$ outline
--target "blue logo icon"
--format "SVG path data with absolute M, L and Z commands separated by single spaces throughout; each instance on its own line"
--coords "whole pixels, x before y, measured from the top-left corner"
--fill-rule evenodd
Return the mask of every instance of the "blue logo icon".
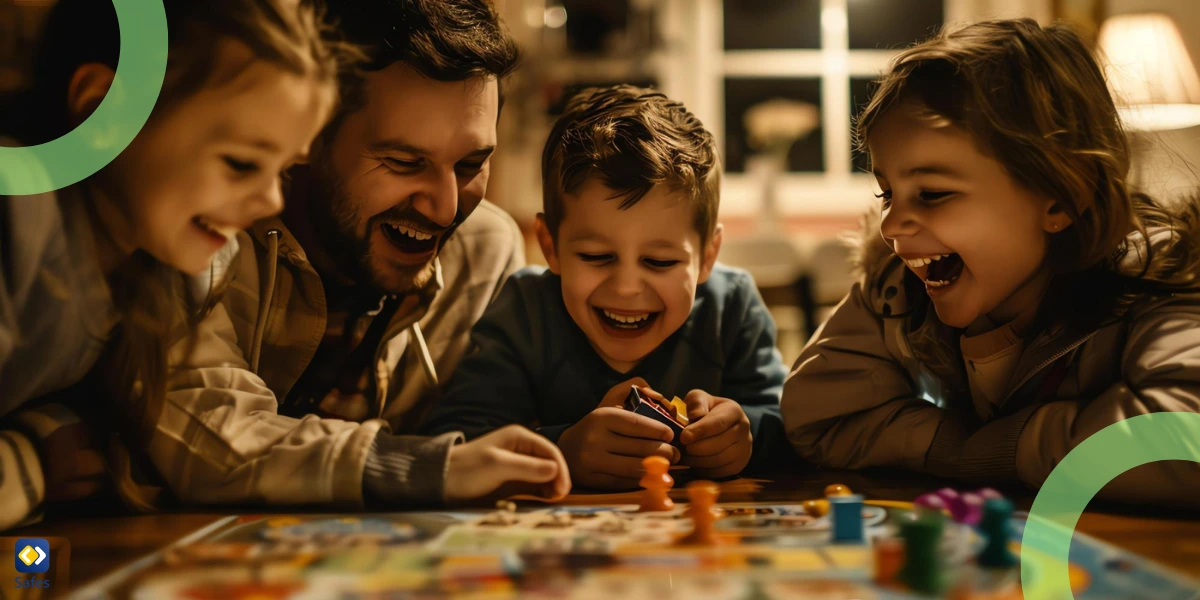
M 15 560 L 15 567 L 18 573 L 43 573 L 49 571 L 50 561 L 50 548 L 47 540 L 36 538 L 19 538 L 14 547 Z

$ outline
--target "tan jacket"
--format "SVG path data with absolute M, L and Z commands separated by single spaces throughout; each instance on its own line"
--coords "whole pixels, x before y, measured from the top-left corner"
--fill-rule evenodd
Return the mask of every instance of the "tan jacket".
M 802 351 L 785 386 L 781 404 L 789 440 L 802 458 L 821 465 L 842 468 L 893 466 L 998 485 L 1019 481 L 1036 489 L 1069 451 L 1097 430 L 1132 416 L 1161 411 L 1200 412 L 1200 297 L 1183 295 L 1138 301 L 1123 318 L 1107 320 L 1085 330 L 1069 332 L 1061 325 L 1052 326 L 1029 341 L 1009 381 L 1007 396 L 988 414 L 979 414 L 971 401 L 956 332 L 938 322 L 930 304 L 909 301 L 920 286 L 906 287 L 905 279 L 912 277 L 881 239 L 877 228 L 869 228 L 861 265 L 864 275 Z M 1101 496 L 1124 501 L 1200 506 L 1200 465 L 1184 462 L 1158 462 L 1132 470 L 1108 485 Z M 1172 231 L 1151 233 L 1154 247 L 1171 242 Z M 1129 252 L 1122 267 L 1137 270 L 1141 252 Z
M 188 503 L 331 504 L 356 506 L 362 504 L 364 465 L 381 428 L 400 433 L 413 431 L 439 393 L 437 378 L 445 379 L 458 363 L 466 347 L 469 330 L 498 291 L 507 276 L 524 264 L 523 241 L 513 220 L 499 208 L 485 201 L 456 231 L 441 252 L 431 302 L 406 303 L 393 317 L 374 359 L 379 392 L 369 420 L 359 423 L 308 416 L 299 420 L 276 414 L 278 405 L 308 366 L 325 332 L 326 306 L 322 282 L 298 243 L 279 219 L 267 219 L 239 235 L 240 252 L 229 262 L 214 262 L 214 280 L 228 282 L 219 302 L 200 323 L 193 353 L 186 355 L 187 339 L 173 345 L 166 406 L 148 450 L 151 461 L 178 497 Z M 440 498 L 446 452 L 457 436 L 434 439 L 394 436 L 393 440 L 407 440 L 411 456 L 400 463 L 421 459 L 430 463 L 430 473 L 413 473 L 413 486 L 427 486 Z

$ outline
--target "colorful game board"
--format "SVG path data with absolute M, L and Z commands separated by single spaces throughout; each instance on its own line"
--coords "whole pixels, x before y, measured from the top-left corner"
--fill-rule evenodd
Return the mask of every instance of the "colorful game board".
M 920 598 L 902 589 L 874 584 L 872 539 L 890 535 L 901 520 L 913 517 L 903 503 L 869 502 L 862 508 L 867 544 L 830 544 L 829 517 L 812 518 L 800 505 L 752 503 L 719 505 L 722 516 L 714 525 L 722 542 L 715 546 L 682 546 L 676 542 L 691 530 L 686 503 L 666 512 L 638 513 L 636 505 L 529 507 L 514 511 L 431 512 L 352 516 L 246 516 L 226 518 L 174 545 L 76 593 L 76 598 L 188 599 L 192 600 L 378 598 L 589 598 L 615 600 L 822 598 L 842 600 Z M 1072 550 L 1071 570 L 1076 599 L 1188 600 L 1197 596 L 1198 582 L 1079 534 Z M 988 571 L 972 564 L 982 540 L 974 528 L 949 523 L 939 546 L 951 585 L 946 593 L 955 598 L 1018 598 L 1018 570 Z M 1013 519 L 1013 534 L 1020 535 L 1024 521 Z

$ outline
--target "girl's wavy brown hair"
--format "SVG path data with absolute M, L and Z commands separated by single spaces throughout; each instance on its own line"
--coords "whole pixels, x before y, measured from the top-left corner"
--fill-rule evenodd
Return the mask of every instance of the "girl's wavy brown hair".
M 221 43 L 232 39 L 250 49 L 256 58 L 334 90 L 340 72 L 355 65 L 363 57 L 356 47 L 340 42 L 311 0 L 163 0 L 169 34 L 167 67 L 161 92 L 146 127 L 155 127 L 156 120 L 203 87 L 224 85 L 249 64 L 217 65 Z M 108 276 L 113 302 L 122 319 L 106 355 L 92 374 L 119 404 L 111 416 L 116 430 L 132 434 L 135 441 L 144 442 L 156 426 L 164 397 L 168 373 L 167 350 L 171 340 L 189 337 L 182 325 L 195 325 L 205 306 L 185 310 L 188 296 L 183 275 L 139 249 Z M 32 96 L 40 110 L 41 130 L 30 136 L 34 144 L 60 136 L 74 126 L 66 105 L 68 83 L 81 64 L 100 63 L 116 69 L 119 52 L 119 30 L 112 2 L 91 0 L 59 0 L 47 21 L 38 52 Z
M 897 56 L 858 119 L 855 133 L 860 150 L 866 151 L 867 136 L 883 114 L 905 102 L 933 127 L 954 126 L 964 129 L 1024 187 L 1056 200 L 1073 221 L 1070 227 L 1052 237 L 1046 263 L 1055 278 L 1044 307 L 1056 317 L 1114 315 L 1143 295 L 1191 291 L 1200 258 L 1200 225 L 1195 198 L 1170 209 L 1129 186 L 1131 155 L 1126 135 L 1097 60 L 1079 36 L 1065 24 L 1043 27 L 1031 19 L 985 21 L 955 29 L 949 27 L 933 38 L 908 49 Z M 1118 263 L 1130 252 L 1142 252 L 1126 243 L 1131 233 L 1167 227 L 1175 231 L 1173 243 L 1157 250 L 1146 245 L 1142 271 L 1134 276 L 1118 272 Z M 1108 298 L 1111 302 L 1081 301 L 1085 298 Z

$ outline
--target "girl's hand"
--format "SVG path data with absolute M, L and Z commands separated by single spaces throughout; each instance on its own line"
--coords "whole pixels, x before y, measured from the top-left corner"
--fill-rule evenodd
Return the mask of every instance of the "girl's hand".
M 701 390 L 691 390 L 684 399 L 688 409 L 689 424 L 680 435 L 680 441 L 686 449 L 681 464 L 689 465 L 699 475 L 716 478 L 736 475 L 744 469 L 751 458 L 753 442 L 749 419 L 738 403 L 728 398 L 715 397 Z
M 571 481 L 566 462 L 558 448 L 544 437 L 518 425 L 510 425 L 466 443 L 450 448 L 446 478 L 445 497 L 447 502 L 458 502 L 482 498 L 502 490 L 506 495 L 529 494 L 552 500 L 562 499 L 571 489 Z

